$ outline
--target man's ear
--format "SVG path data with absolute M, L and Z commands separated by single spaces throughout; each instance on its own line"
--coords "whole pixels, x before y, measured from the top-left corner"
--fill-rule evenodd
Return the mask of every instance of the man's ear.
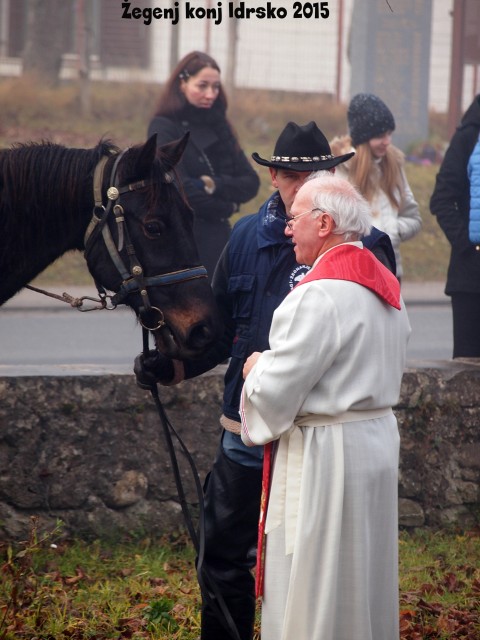
M 270 171 L 272 185 L 274 188 L 278 188 L 277 173 L 277 169 L 273 168 L 274 167 L 269 167 L 269 171 Z
M 327 213 L 322 212 L 320 216 L 316 219 L 319 221 L 319 225 L 318 229 L 320 237 L 325 237 L 331 235 L 335 228 L 335 224 L 333 218 Z

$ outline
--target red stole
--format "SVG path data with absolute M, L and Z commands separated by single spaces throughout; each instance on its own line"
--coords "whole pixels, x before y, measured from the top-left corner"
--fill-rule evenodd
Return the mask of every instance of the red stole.
M 388 269 L 367 249 L 350 244 L 341 244 L 325 253 L 319 261 L 296 286 L 316 280 L 327 279 L 345 280 L 355 282 L 369 289 L 391 306 L 400 309 L 400 283 L 393 273 Z
M 257 598 L 263 596 L 265 567 L 265 552 L 266 540 L 265 533 L 266 517 L 268 505 L 268 501 L 270 490 L 271 472 L 273 457 L 273 442 L 268 442 L 264 447 L 262 482 L 262 486 L 260 512 L 258 527 L 257 556 L 256 561 L 255 584 L 255 593 Z
M 315 280 L 328 279 L 345 280 L 355 282 L 369 289 L 388 304 L 397 309 L 401 309 L 400 300 L 400 283 L 393 273 L 378 260 L 370 250 L 350 244 L 341 244 L 326 252 L 319 261 L 295 287 Z M 264 446 L 264 456 L 260 516 L 258 534 L 256 576 L 256 596 L 260 598 L 263 594 L 264 579 L 265 529 L 266 517 L 270 487 L 273 449 L 271 442 Z

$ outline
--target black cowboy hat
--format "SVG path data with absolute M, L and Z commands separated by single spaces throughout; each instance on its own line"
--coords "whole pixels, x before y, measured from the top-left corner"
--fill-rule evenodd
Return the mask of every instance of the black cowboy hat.
M 293 122 L 288 123 L 277 140 L 273 154 L 270 160 L 263 159 L 255 151 L 251 157 L 260 165 L 281 169 L 286 169 L 296 171 L 313 171 L 330 169 L 344 162 L 353 156 L 354 152 L 335 157 L 331 151 L 329 142 L 313 120 L 306 125 L 300 126 Z

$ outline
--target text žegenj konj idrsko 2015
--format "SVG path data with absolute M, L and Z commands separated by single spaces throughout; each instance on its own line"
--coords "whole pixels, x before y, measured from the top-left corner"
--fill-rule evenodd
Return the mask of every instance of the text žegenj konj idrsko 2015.
M 222 23 L 224 14 L 229 19 L 268 19 L 273 20 L 286 18 L 290 15 L 296 19 L 325 19 L 330 16 L 329 1 L 311 2 L 299 2 L 293 1 L 290 8 L 278 7 L 272 2 L 267 2 L 254 7 L 248 6 L 248 2 L 231 2 L 225 3 L 218 1 L 216 6 L 208 7 L 197 5 L 193 2 L 177 2 L 171 7 L 142 7 L 132 2 L 122 2 L 122 19 L 143 20 L 144 25 L 149 25 L 155 20 L 170 20 L 172 25 L 177 25 L 181 18 L 188 20 L 201 20 L 206 19 L 211 20 L 217 25 Z

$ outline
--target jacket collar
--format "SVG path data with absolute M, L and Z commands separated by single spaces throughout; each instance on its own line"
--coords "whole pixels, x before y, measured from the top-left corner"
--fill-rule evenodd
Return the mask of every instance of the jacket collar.
M 257 215 L 257 236 L 259 249 L 272 245 L 285 244 L 291 244 L 291 240 L 285 236 L 284 232 L 285 228 L 285 219 L 286 217 L 285 208 L 283 203 L 277 190 L 261 207 Z

